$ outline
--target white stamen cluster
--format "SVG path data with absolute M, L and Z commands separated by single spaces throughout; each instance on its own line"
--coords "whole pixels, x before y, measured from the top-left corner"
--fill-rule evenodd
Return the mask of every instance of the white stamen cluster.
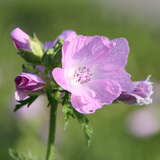
M 85 66 L 81 67 L 80 67 L 76 70 L 75 71 L 73 77 L 74 75 L 74 82 L 77 84 L 82 84 L 87 82 L 91 80 L 92 74 L 90 70 L 90 69 Z

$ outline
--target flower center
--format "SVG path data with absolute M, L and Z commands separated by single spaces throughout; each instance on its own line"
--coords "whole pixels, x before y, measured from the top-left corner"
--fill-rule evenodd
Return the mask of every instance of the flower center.
M 85 66 L 81 67 L 80 67 L 76 70 L 75 71 L 73 76 L 74 78 L 74 84 L 82 84 L 87 82 L 91 80 L 92 74 L 90 70 L 90 69 Z

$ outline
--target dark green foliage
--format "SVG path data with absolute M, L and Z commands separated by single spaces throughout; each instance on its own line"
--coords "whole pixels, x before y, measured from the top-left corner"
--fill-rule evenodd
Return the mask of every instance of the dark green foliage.
M 51 70 L 55 67 L 60 67 L 61 58 L 62 56 L 61 49 L 64 42 L 62 39 L 59 39 L 53 48 L 47 50 L 42 58 L 42 64 L 47 67 L 47 68 Z
M 25 105 L 27 105 L 28 108 L 34 101 L 35 101 L 38 96 L 30 96 L 30 97 L 24 100 L 18 101 L 20 103 L 16 105 L 14 111 L 15 112 Z

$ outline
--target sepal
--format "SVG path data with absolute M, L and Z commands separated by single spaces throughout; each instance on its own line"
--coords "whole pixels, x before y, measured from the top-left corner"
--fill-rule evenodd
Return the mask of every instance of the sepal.
M 26 62 L 34 64 L 41 64 L 41 60 L 40 57 L 35 56 L 32 52 L 25 50 L 20 49 L 17 53 L 19 55 L 23 58 Z
M 43 52 L 43 46 L 38 38 L 37 38 L 35 34 L 34 33 L 33 37 L 34 38 L 30 37 L 29 42 L 31 50 L 35 56 L 40 58 L 41 59 L 44 53 Z
M 62 39 L 59 39 L 53 48 L 50 49 L 46 51 L 42 58 L 42 64 L 48 68 L 52 70 L 54 67 L 58 67 L 59 66 L 60 68 L 61 64 L 61 56 L 62 56 L 61 52 L 62 46 L 64 42 Z

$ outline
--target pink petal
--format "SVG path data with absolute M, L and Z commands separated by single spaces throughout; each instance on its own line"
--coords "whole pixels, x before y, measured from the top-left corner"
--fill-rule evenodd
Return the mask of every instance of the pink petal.
M 92 37 L 83 36 L 79 35 L 81 36 L 76 36 L 72 41 L 68 42 L 68 41 L 64 43 L 64 45 L 62 47 L 62 63 L 63 67 L 65 67 L 69 65 L 69 67 L 72 63 L 73 56 L 78 53 L 81 49 L 83 49 L 84 46 L 87 46 L 90 41 L 94 39 L 94 36 Z M 86 52 L 84 53 L 88 54 L 91 52 Z M 69 61 L 71 63 L 66 63 Z M 82 58 L 82 55 L 81 56 Z
M 99 109 L 105 104 L 112 104 L 112 103 L 121 93 L 121 88 L 119 84 L 117 82 L 109 80 L 96 80 L 86 84 L 88 85 L 83 87 L 86 89 L 82 91 L 80 96 L 73 94 L 72 93 L 71 100 L 72 106 L 79 112 L 81 113 L 88 114 L 94 113 L 97 109 Z
M 94 113 L 97 109 L 101 107 L 102 106 L 100 106 L 93 101 L 95 100 L 90 100 L 89 102 L 89 98 L 80 96 L 76 96 L 72 94 L 71 97 L 71 101 L 72 105 L 74 108 L 74 109 L 83 114 L 90 114 Z
M 102 105 L 107 104 L 112 104 L 112 102 L 120 96 L 121 92 L 121 87 L 119 83 L 115 81 L 109 79 L 105 79 L 103 80 L 96 80 L 90 81 L 90 82 L 86 84 L 86 88 L 87 87 L 91 90 L 88 93 L 90 92 L 90 95 L 89 96 L 93 98 L 95 100 L 100 104 Z
M 33 82 L 40 83 L 45 84 L 45 83 L 38 75 L 29 73 L 21 73 L 20 76 L 25 77 L 30 80 L 35 81 Z
M 108 58 L 107 63 L 110 63 L 118 66 L 125 67 L 125 66 L 127 62 L 129 51 L 130 49 L 129 48 L 128 41 L 124 38 L 118 38 L 111 41 L 114 43 L 114 46 L 110 53 L 111 55 L 109 59 Z
M 60 68 L 55 68 L 52 72 L 53 77 L 54 79 L 60 86 L 66 90 L 68 89 L 68 87 L 65 80 L 64 75 L 64 70 Z
M 74 39 L 77 35 L 75 31 L 71 30 L 66 30 L 62 32 L 60 36 L 57 37 L 60 38 L 64 40 L 65 41 L 70 41 Z
M 30 50 L 29 43 L 29 35 L 24 32 L 24 31 L 19 28 L 15 28 L 11 33 L 11 38 L 13 41 L 17 49 L 21 49 Z
M 28 98 L 28 92 L 22 90 L 18 90 L 18 88 L 15 92 L 15 97 L 16 101 L 24 100 Z
M 119 69 L 115 70 L 108 72 L 103 71 L 103 73 L 99 71 L 100 72 L 96 74 L 96 78 L 99 79 L 109 79 L 113 80 L 117 82 L 121 85 L 122 91 L 132 91 L 134 87 L 134 86 L 131 80 L 129 79 L 131 78 L 130 74 L 129 74 L 123 69 Z

